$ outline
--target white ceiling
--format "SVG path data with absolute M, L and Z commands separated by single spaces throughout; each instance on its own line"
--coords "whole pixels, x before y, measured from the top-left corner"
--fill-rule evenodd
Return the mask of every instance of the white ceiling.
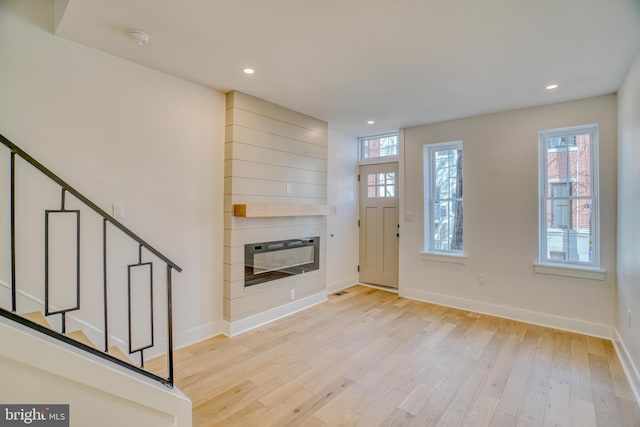
M 225 92 L 236 89 L 330 122 L 334 128 L 356 136 L 371 135 L 409 126 L 515 108 L 546 104 L 616 92 L 640 45 L 640 5 L 638 0 L 150 0 L 70 0 L 56 33 L 61 36 L 130 60 Z M 126 36 L 128 28 L 141 28 L 152 37 L 148 45 L 139 47 Z M 543 90 L 549 82 L 561 85 L 553 92 Z M 251 77 L 241 71 L 249 65 L 257 70 Z M 370 118 L 377 122 L 372 126 L 365 124 Z

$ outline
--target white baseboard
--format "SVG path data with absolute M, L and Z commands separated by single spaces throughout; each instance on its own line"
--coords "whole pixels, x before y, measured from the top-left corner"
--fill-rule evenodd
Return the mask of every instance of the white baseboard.
M 453 296 L 435 293 L 414 289 L 400 288 L 400 296 L 407 298 L 480 313 L 513 320 L 521 321 L 542 326 L 578 333 L 611 340 L 613 332 L 613 327 L 609 325 L 560 316 L 546 313 L 489 303 Z
M 217 320 L 207 324 L 199 326 L 174 334 L 174 349 L 179 349 L 200 342 L 218 335 L 225 334 L 226 330 L 226 322 L 222 320 Z
M 173 349 L 175 351 L 188 346 L 208 339 L 221 334 L 226 334 L 226 326 L 222 320 L 217 320 L 206 324 L 191 328 L 187 330 L 178 332 L 174 332 Z M 166 337 L 162 337 L 156 340 L 154 347 L 145 350 L 145 360 L 149 360 L 163 355 L 167 353 L 167 341 Z
M 231 322 L 224 321 L 225 325 L 225 329 L 224 334 L 228 336 L 233 337 L 271 322 L 290 315 L 308 308 L 314 305 L 327 301 L 327 291 L 320 292 L 307 296 L 275 308 L 264 311 L 264 312 Z
M 640 373 L 627 349 L 621 336 L 616 328 L 614 328 L 613 344 L 623 369 L 635 398 L 638 405 L 640 405 Z

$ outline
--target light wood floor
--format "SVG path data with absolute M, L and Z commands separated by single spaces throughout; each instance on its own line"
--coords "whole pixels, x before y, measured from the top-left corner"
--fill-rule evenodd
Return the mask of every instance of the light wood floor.
M 330 296 L 329 301 L 234 338 L 217 337 L 178 351 L 175 356 L 176 385 L 193 400 L 194 426 L 474 426 L 640 426 L 640 413 L 610 341 L 404 299 L 394 294 L 357 285 L 337 295 Z

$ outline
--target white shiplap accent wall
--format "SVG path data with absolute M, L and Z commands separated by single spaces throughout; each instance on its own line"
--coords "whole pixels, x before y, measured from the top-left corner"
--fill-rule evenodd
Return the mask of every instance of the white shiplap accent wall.
M 233 216 L 232 204 L 251 203 L 303 204 L 327 204 L 327 169 L 328 127 L 327 123 L 254 97 L 234 91 L 227 94 L 225 153 L 224 207 L 225 211 L 224 258 L 224 319 L 232 323 L 290 303 L 290 290 L 295 288 L 296 300 L 325 291 L 326 283 L 325 252 L 326 218 L 321 216 L 276 218 L 241 218 Z M 244 288 L 244 244 L 313 236 L 321 236 L 320 270 Z

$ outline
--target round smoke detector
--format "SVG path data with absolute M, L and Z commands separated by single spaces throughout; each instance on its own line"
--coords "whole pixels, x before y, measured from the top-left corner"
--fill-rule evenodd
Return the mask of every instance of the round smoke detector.
M 133 40 L 140 46 L 145 45 L 149 42 L 149 35 L 145 32 L 141 30 L 137 29 L 129 29 L 127 32 L 128 36 Z

